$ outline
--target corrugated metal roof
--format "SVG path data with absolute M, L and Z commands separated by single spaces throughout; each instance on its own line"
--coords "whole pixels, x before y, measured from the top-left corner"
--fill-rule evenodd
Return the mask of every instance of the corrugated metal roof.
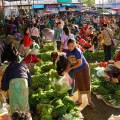
M 120 8 L 120 4 L 98 4 L 95 6 L 99 7 L 110 8 Z

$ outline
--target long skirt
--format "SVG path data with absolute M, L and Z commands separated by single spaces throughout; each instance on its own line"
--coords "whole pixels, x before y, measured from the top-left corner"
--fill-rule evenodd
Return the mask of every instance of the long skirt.
M 28 88 L 28 81 L 26 79 L 22 78 L 15 78 L 17 79 L 13 79 L 10 81 L 9 88 L 9 100 L 11 112 L 12 113 L 16 111 L 21 111 L 28 112 L 29 110 L 28 95 L 29 95 Z
M 88 93 L 90 92 L 90 80 L 91 82 L 90 77 L 90 72 L 89 67 L 87 64 L 85 67 L 84 65 L 84 69 L 83 67 L 80 72 L 75 72 L 75 83 L 76 87 L 80 92 L 82 94 L 89 92 Z

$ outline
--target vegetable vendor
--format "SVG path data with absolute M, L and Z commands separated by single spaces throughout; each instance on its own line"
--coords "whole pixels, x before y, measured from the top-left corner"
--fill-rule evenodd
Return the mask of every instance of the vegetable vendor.
M 69 63 L 70 63 L 69 66 L 66 71 L 69 73 L 70 71 L 74 71 L 74 76 L 76 88 L 78 89 L 78 99 L 77 103 L 78 105 L 82 104 L 82 94 L 87 94 L 89 105 L 90 107 L 94 107 L 91 99 L 90 83 L 91 82 L 90 79 L 90 72 L 88 63 L 82 53 L 80 49 L 76 47 L 76 43 L 75 40 L 71 39 L 69 39 L 67 44 L 68 46 L 68 50 L 67 55 Z
M 2 79 L 2 83 L 1 87 L 3 91 L 5 91 L 9 90 L 9 101 L 11 112 L 11 113 L 15 113 L 13 112 L 18 111 L 29 112 L 29 101 L 28 103 L 29 97 L 28 99 L 29 93 L 29 88 L 27 88 L 31 86 L 31 80 L 32 82 L 31 76 L 29 72 L 28 68 L 24 61 L 23 60 L 20 64 L 17 60 L 17 55 L 11 62 L 5 71 L 5 72 Z M 32 61 L 31 62 L 32 64 Z

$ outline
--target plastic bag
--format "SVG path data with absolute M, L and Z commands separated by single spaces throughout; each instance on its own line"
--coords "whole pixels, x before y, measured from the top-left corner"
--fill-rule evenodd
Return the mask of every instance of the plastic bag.
M 64 75 L 64 79 L 68 82 L 69 86 L 71 86 L 73 82 L 73 80 L 68 73 L 65 73 Z
M 103 67 L 98 67 L 94 69 L 97 70 L 97 73 L 96 73 L 98 77 L 105 77 L 105 71 L 104 73 L 105 68 Z
M 119 41 L 115 39 L 113 39 L 113 42 L 114 46 L 118 46 L 117 45 Z
M 103 69 L 97 71 L 97 76 L 100 77 L 105 77 L 105 73 Z
M 66 93 L 71 89 L 72 80 L 67 72 L 66 74 L 65 72 L 64 76 L 63 76 L 56 82 L 55 87 L 57 92 L 61 94 Z
M 111 117 L 107 120 L 120 120 L 120 114 L 119 116 L 111 115 Z
M 9 114 L 9 108 L 10 108 L 7 102 L 6 103 L 6 98 L 2 92 L 1 90 L 0 93 L 0 116 L 4 115 Z

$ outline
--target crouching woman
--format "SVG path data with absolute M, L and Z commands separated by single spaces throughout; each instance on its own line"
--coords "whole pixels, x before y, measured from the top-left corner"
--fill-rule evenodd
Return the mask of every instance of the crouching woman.
M 5 71 L 5 72 L 2 79 L 2 86 L 1 86 L 3 91 L 5 91 L 9 90 L 9 101 L 11 112 L 12 113 L 16 111 L 20 111 L 27 112 L 29 111 L 29 105 L 28 101 L 29 91 L 28 87 L 31 85 L 31 77 L 29 71 L 28 73 L 28 69 L 25 63 L 23 62 L 19 63 L 18 61 L 17 63 L 17 58 L 18 57 L 14 58 Z
M 87 94 L 88 100 L 88 102 L 91 108 L 92 106 L 93 108 L 93 104 L 91 98 L 90 83 L 91 83 L 90 76 L 90 72 L 88 63 L 83 55 L 83 54 L 80 49 L 76 47 L 76 43 L 75 40 L 69 39 L 67 45 L 68 45 L 68 49 L 67 56 L 69 63 L 70 63 L 68 68 L 67 71 L 69 73 L 71 71 L 75 72 L 74 73 L 75 84 L 77 89 L 78 89 L 78 99 L 77 103 L 78 105 L 82 104 L 82 94 Z

